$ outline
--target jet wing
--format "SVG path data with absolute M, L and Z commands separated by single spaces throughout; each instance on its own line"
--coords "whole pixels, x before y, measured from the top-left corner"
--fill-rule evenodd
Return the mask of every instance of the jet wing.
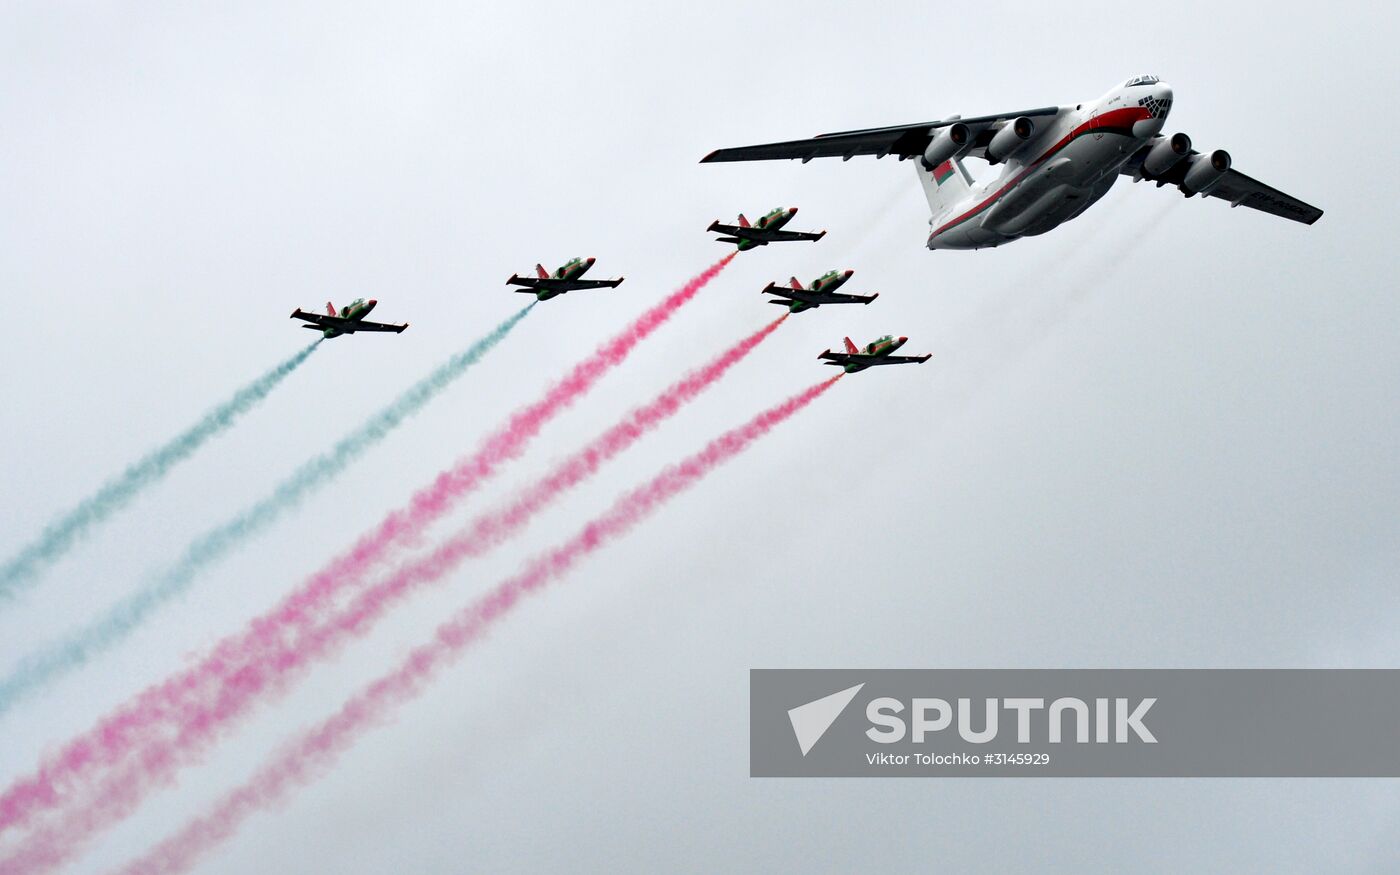
M 931 358 L 931 353 L 923 356 L 874 356 L 863 354 L 835 353 L 828 350 L 817 357 L 828 364 L 843 366 L 850 364 L 854 364 L 862 368 L 885 365 L 909 364 L 925 362 Z
M 862 363 L 868 366 L 893 365 L 920 363 L 925 362 L 931 358 L 931 354 L 927 354 L 922 356 L 902 356 L 892 355 L 873 357 L 867 357 Z
M 783 287 L 771 282 L 762 292 L 766 294 L 771 294 L 787 300 L 795 300 L 815 306 L 826 304 L 837 304 L 852 303 L 869 304 L 879 297 L 878 293 L 866 296 L 833 292 L 826 293 L 807 290 L 799 290 Z M 774 300 L 769 303 L 786 304 L 785 300 Z
M 302 320 L 313 324 L 302 326 L 310 328 L 318 327 L 323 328 L 341 328 L 348 320 L 335 316 L 304 311 L 298 308 L 289 317 Z
M 400 333 L 408 327 L 406 323 L 398 325 L 358 320 L 346 320 L 337 328 L 346 333 L 369 332 L 387 332 Z
M 801 232 L 722 224 L 717 221 L 710 225 L 707 230 L 760 243 L 798 241 L 816 241 L 822 239 L 826 232 Z M 735 242 L 720 237 L 721 242 Z
M 361 331 L 400 333 L 407 328 L 407 324 L 399 325 L 348 319 L 337 316 L 307 312 L 298 308 L 290 316 L 310 323 L 301 327 L 320 329 L 334 329 L 342 333 L 349 334 Z
M 531 292 L 542 290 L 563 293 L 575 290 L 606 288 L 615 288 L 623 282 L 624 278 L 604 280 L 575 279 L 571 280 L 548 278 L 511 276 L 506 285 L 515 285 L 524 287 L 516 291 Z
M 1034 118 L 1058 115 L 1060 107 L 1045 107 L 1014 112 L 969 118 L 952 118 L 915 124 L 830 133 L 807 139 L 716 150 L 702 159 L 701 163 L 786 159 L 800 159 L 804 163 L 816 157 L 841 157 L 844 161 L 857 155 L 873 155 L 878 158 L 896 154 L 901 160 L 921 155 L 938 129 L 959 122 L 968 125 L 977 136 L 976 148 L 985 147 L 985 142 L 1007 121 L 1022 116 Z
M 861 360 L 869 357 L 842 353 L 832 352 L 828 350 L 819 355 L 818 358 L 828 364 L 842 366 L 853 363 L 862 363 Z
M 1206 195 L 1229 201 L 1232 207 L 1244 206 L 1295 221 L 1311 225 L 1323 215 L 1322 210 L 1254 179 L 1232 168 L 1226 172 L 1217 184 Z M 1190 155 L 1200 154 L 1193 149 L 1190 154 L 1181 160 L 1160 177 L 1150 179 L 1161 185 L 1170 184 L 1180 186 L 1184 179 Z M 1120 172 L 1136 177 L 1141 177 L 1141 163 L 1150 148 L 1150 143 L 1125 164 Z
M 1260 182 L 1231 168 L 1226 172 L 1218 184 L 1208 192 L 1208 196 L 1230 201 L 1232 206 L 1243 206 L 1311 225 L 1323 215 L 1322 210 Z

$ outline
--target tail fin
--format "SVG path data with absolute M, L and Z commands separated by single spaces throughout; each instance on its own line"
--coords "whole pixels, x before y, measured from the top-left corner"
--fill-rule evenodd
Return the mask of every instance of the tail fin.
M 537 263 L 536 267 L 537 273 L 540 278 L 549 278 L 550 276 L 549 272 L 540 264 Z
M 844 337 L 844 345 L 848 354 L 855 354 L 859 353 L 859 349 L 852 341 L 849 337 Z
M 337 316 L 338 314 L 336 309 L 331 301 L 327 301 L 326 306 L 327 314 L 331 316 Z
M 795 277 L 791 277 L 789 283 L 790 287 L 795 290 L 801 291 L 805 290 L 799 280 Z
M 927 199 L 933 216 L 937 217 L 951 209 L 971 191 L 971 178 L 959 159 L 954 157 L 930 170 L 925 170 L 921 159 L 913 162 Z
M 746 228 L 751 227 L 750 223 L 745 216 L 741 213 L 738 217 L 738 223 L 740 227 Z

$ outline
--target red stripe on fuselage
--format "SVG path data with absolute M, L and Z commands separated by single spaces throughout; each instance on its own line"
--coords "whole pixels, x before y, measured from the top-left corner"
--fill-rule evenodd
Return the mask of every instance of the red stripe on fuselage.
M 1123 129 L 1130 131 L 1133 123 L 1152 117 L 1146 107 L 1127 107 L 1092 117 L 1071 131 L 1034 161 L 1028 164 L 1022 172 L 987 199 L 963 214 L 936 229 L 930 236 L 930 240 L 937 235 L 983 211 L 1047 160 L 1080 136 L 1103 129 L 1105 133 L 1123 133 Z

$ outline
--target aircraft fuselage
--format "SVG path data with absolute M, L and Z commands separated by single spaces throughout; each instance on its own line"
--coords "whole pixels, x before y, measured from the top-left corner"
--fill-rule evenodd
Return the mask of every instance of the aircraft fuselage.
M 1111 188 L 1123 164 L 1163 128 L 1173 92 L 1165 82 L 1117 87 L 1097 100 L 1068 107 L 1036 133 L 992 178 L 973 183 L 967 194 L 930 219 L 931 231 L 927 243 L 929 249 L 974 249 L 998 246 L 1019 238 L 1042 234 L 1079 215 Z
M 570 280 L 579 279 L 592 267 L 596 260 L 593 256 L 586 258 L 575 258 L 556 269 L 552 275 L 553 279 Z M 544 301 L 565 293 L 561 291 L 541 288 L 536 291 L 537 300 Z
M 888 335 L 867 344 L 859 351 L 867 357 L 878 358 L 891 355 L 909 341 L 907 336 L 895 337 Z M 856 373 L 869 367 L 868 364 L 852 361 L 843 366 L 846 373 Z
M 754 227 L 762 229 L 776 230 L 780 229 L 790 221 L 797 211 L 794 207 L 789 209 L 780 207 L 773 210 L 756 221 Z M 736 247 L 738 251 L 745 251 L 767 244 L 757 241 L 741 238 Z
M 829 293 L 834 292 L 847 282 L 853 274 L 853 270 L 842 271 L 833 270 L 812 281 L 808 287 L 812 291 Z
M 367 300 L 359 299 L 341 308 L 338 314 L 341 318 L 357 321 L 363 320 L 377 306 L 377 300 L 371 299 Z M 333 338 L 348 333 L 335 328 L 326 328 L 323 332 L 324 338 Z

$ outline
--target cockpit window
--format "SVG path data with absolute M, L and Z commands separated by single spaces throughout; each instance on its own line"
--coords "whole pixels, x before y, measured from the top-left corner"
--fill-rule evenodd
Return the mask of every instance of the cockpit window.
M 1130 87 L 1157 84 L 1160 80 L 1158 77 L 1151 75 L 1143 75 L 1132 78 L 1125 83 L 1124 87 Z

